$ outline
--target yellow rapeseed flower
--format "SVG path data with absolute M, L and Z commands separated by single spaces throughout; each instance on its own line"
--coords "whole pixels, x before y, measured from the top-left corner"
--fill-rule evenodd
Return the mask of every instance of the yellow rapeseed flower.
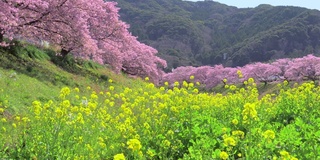
M 77 88 L 74 88 L 75 93 L 76 92 L 80 92 L 80 89 L 76 87 Z
M 26 123 L 27 122 L 31 121 L 30 120 L 28 117 L 24 117 L 23 116 L 22 121 Z
M 147 88 L 154 88 L 156 86 L 152 83 L 149 83 L 147 86 Z
M 197 94 L 198 92 L 199 94 L 199 90 L 195 88 L 193 91 L 193 93 Z
M 170 130 L 166 133 L 169 135 L 174 135 L 174 132 L 171 130 Z
M 224 83 L 227 83 L 227 79 L 225 77 L 223 80 Z
M 16 121 L 20 121 L 21 117 L 20 119 L 20 116 L 16 116 L 15 119 Z
M 255 82 L 253 78 L 249 78 L 248 81 L 249 84 L 253 84 Z
M 63 113 L 62 109 L 58 107 L 58 108 L 55 109 L 56 116 L 59 118 L 63 116 L 64 113 Z
M 188 87 L 188 83 L 185 81 L 184 80 L 182 84 L 183 86 L 183 87 L 187 88 Z
M 242 112 L 243 119 L 243 123 L 249 123 L 249 118 L 254 119 L 252 120 L 256 120 L 258 119 L 257 114 L 256 108 L 255 104 L 246 103 L 244 106 L 244 108 Z
M 275 134 L 274 131 L 270 130 L 268 130 L 264 132 L 263 135 L 265 139 L 274 139 L 275 138 Z
M 228 129 L 229 128 L 223 127 L 222 130 L 223 133 L 226 133 Z
M 93 149 L 91 145 L 89 144 L 85 144 L 86 149 L 91 152 L 93 152 Z
M 172 143 L 168 140 L 165 140 L 162 142 L 165 147 L 169 147 L 171 144 Z
M 41 102 L 39 101 L 34 101 L 33 103 L 32 101 L 33 109 L 33 110 L 36 115 L 40 115 L 42 109 L 41 104 Z
M 224 160 L 228 159 L 229 156 L 227 152 L 222 151 L 219 156 L 220 156 L 220 158 Z
M 71 112 L 73 112 L 74 113 L 79 111 L 79 107 L 77 106 L 75 106 L 71 108 Z
M 239 71 L 238 69 L 237 73 L 239 78 L 243 78 L 243 75 L 240 69 Z
M 141 142 L 137 139 L 129 139 L 131 140 L 127 141 L 128 148 L 133 150 L 134 151 L 139 151 L 140 150 L 142 146 L 141 147 Z
M 237 119 L 233 119 L 232 122 L 235 126 L 236 125 L 238 124 L 238 120 Z
M 1 122 L 7 122 L 6 118 L 1 118 Z
M 88 108 L 91 110 L 95 110 L 96 109 L 98 104 L 95 102 L 88 102 Z
M 42 108 L 46 109 L 50 108 L 50 106 L 54 103 L 52 102 L 54 101 L 50 100 L 42 106 L 44 107 Z
M 60 94 L 60 98 L 64 98 L 63 99 L 68 95 L 69 95 L 71 91 L 70 88 L 66 87 L 65 87 L 61 89 Z
M 244 134 L 245 135 L 243 131 L 239 130 L 235 130 L 237 131 L 232 131 L 232 135 L 235 136 L 237 136 L 241 138 L 244 138 Z
M 83 115 L 80 113 L 78 113 L 77 116 L 76 121 L 80 123 L 80 124 L 84 124 L 85 123 L 84 120 Z
M 227 146 L 236 146 L 236 142 L 234 138 L 232 137 L 228 137 L 224 138 L 224 145 Z
M 64 100 L 61 104 L 64 108 L 68 108 L 72 105 L 71 104 L 69 100 Z
M 106 144 L 102 142 L 99 142 L 99 146 L 102 148 L 106 148 Z
M 150 126 L 146 121 L 144 124 L 145 129 L 149 130 L 148 129 L 150 128 Z
M 147 154 L 151 157 L 155 156 L 156 155 L 154 150 L 150 149 L 148 149 L 147 152 Z
M 98 94 L 97 96 L 96 92 L 92 92 L 92 94 L 90 96 L 91 99 L 94 100 L 98 99 Z
M 169 109 L 173 112 L 179 113 L 178 112 L 180 111 L 176 108 L 178 107 L 173 106 Z
M 230 90 L 234 91 L 235 90 L 238 88 L 234 85 L 231 85 L 230 88 Z
M 290 158 L 290 154 L 286 151 L 280 151 L 281 158 L 284 159 L 289 159 Z

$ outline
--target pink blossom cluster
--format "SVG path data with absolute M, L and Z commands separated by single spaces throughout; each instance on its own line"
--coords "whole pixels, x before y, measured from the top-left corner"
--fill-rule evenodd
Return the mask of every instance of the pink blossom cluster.
M 258 84 L 260 82 L 267 84 L 268 82 L 281 81 L 285 80 L 290 81 L 295 81 L 299 82 L 305 80 L 311 80 L 315 81 L 320 79 L 320 58 L 312 55 L 308 55 L 301 58 L 289 59 L 288 58 L 275 60 L 274 62 L 268 63 L 263 63 L 259 62 L 251 64 L 246 65 L 242 67 L 230 68 L 232 67 L 223 67 L 222 65 L 210 66 L 193 67 L 189 66 L 183 67 L 179 67 L 175 69 L 170 73 L 165 74 L 162 79 L 162 83 L 167 82 L 171 84 L 177 81 L 178 82 L 186 81 L 189 82 L 199 82 L 204 85 L 206 89 L 210 89 L 220 84 L 228 83 L 229 84 L 233 84 L 242 83 L 250 78 L 254 78 Z M 190 75 L 194 77 L 194 79 L 190 79 Z
M 136 37 L 132 36 L 128 30 L 129 26 L 120 20 L 117 7 L 115 2 L 106 2 L 102 0 L 93 0 L 89 1 L 85 0 L 0 0 L 0 46 L 7 46 L 3 38 L 11 39 L 18 36 L 33 41 L 45 40 L 52 44 L 61 46 L 61 55 L 64 56 L 70 53 L 83 58 L 92 59 L 103 64 L 109 64 L 117 72 L 123 71 L 130 74 L 143 77 L 148 76 L 153 82 L 157 82 L 163 73 L 161 67 L 166 67 L 165 61 L 156 56 L 157 50 L 138 41 Z

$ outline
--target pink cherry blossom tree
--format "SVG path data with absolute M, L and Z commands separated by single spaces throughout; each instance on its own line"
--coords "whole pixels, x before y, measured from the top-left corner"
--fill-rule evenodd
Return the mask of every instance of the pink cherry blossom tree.
M 310 55 L 300 58 L 293 59 L 288 65 L 287 69 L 285 73 L 285 77 L 288 77 L 289 80 L 299 81 L 306 80 L 310 80 L 314 81 L 319 79 L 320 73 L 320 58 L 312 55 Z
M 246 79 L 251 78 L 253 78 L 260 82 L 267 84 L 267 82 L 277 81 L 275 80 L 279 79 L 279 75 L 281 72 L 280 68 L 270 64 L 258 62 L 256 63 L 247 65 L 242 68 L 242 71 Z
M 31 41 L 44 40 L 61 47 L 61 55 L 65 56 L 70 53 L 83 58 L 92 59 L 102 64 L 107 63 L 118 73 L 122 70 L 128 73 L 144 77 L 148 76 L 156 82 L 162 75 L 161 67 L 166 67 L 166 62 L 156 56 L 157 50 L 139 42 L 128 30 L 129 26 L 120 20 L 117 7 L 115 2 L 106 2 L 102 0 L 93 0 L 91 1 L 81 0 L 2 0 L 0 3 L 0 42 L 3 42 L 3 36 L 9 37 L 18 36 Z
M 124 54 L 122 65 L 122 71 L 131 75 L 136 75 L 140 77 L 149 77 L 151 81 L 157 84 L 159 83 L 160 79 L 163 75 L 164 73 L 162 68 L 167 66 L 166 61 L 165 61 L 156 56 L 157 52 L 158 51 L 151 47 L 141 43 L 134 37 L 132 40 L 131 45 Z
M 61 49 L 61 55 L 65 56 L 71 52 L 75 53 L 79 53 L 94 54 L 97 50 L 97 46 L 94 39 L 90 35 L 89 30 L 87 26 L 89 15 L 87 14 L 88 6 L 86 1 L 82 0 L 49 0 L 45 1 L 41 0 L 20 1 L 19 5 L 19 11 L 17 15 L 19 19 L 19 23 L 16 29 L 15 33 L 29 40 L 44 40 L 48 41 L 52 44 L 60 45 Z
M 189 81 L 190 77 L 195 71 L 196 67 L 190 66 L 182 66 L 172 70 L 172 72 L 168 73 L 163 75 L 162 80 L 162 82 L 168 82 L 169 84 L 173 84 L 175 82 Z M 196 79 L 196 76 L 195 77 Z
M 18 19 L 16 16 L 18 9 L 15 7 L 13 6 L 19 1 L 15 0 L 5 0 L 7 1 L 1 0 L 0 3 L 0 46 L 4 46 L 8 44 L 4 43 L 4 36 L 6 36 L 10 39 L 14 38 L 13 37 L 13 29 L 16 25 L 17 27 Z
M 211 69 L 209 71 L 207 75 L 207 78 L 205 82 L 206 88 L 209 89 L 214 87 L 219 84 L 222 84 L 223 83 L 223 79 L 228 76 L 223 73 L 223 72 L 225 68 L 221 65 L 217 65 L 215 66 Z
M 291 60 L 287 58 L 282 58 L 284 59 L 279 59 L 271 63 L 271 65 L 272 65 L 279 68 L 281 72 L 279 74 L 279 80 L 283 80 L 287 79 L 284 75 L 288 68 L 290 63 L 291 63 Z
M 242 69 L 238 67 L 237 68 L 227 67 L 225 67 L 222 72 L 222 76 L 219 78 L 222 79 L 222 82 L 225 78 L 227 81 L 227 83 L 235 84 L 241 82 L 242 78 L 237 74 L 238 70 Z
M 205 84 L 205 83 L 208 78 L 209 73 L 212 69 L 213 71 L 213 67 L 209 66 L 202 66 L 195 68 L 191 71 L 190 75 L 193 76 L 194 76 L 194 78 L 193 82 L 200 82 L 201 84 Z
M 224 67 L 221 65 L 217 65 L 213 67 L 209 66 L 193 67 L 189 66 L 183 67 L 179 67 L 172 72 L 164 75 L 163 79 L 172 83 L 176 81 L 182 82 L 180 81 L 187 80 L 192 75 L 200 82 L 205 85 L 206 90 L 211 88 L 223 83 L 227 84 L 228 83 L 236 84 L 241 82 L 250 78 L 254 78 L 257 82 L 261 82 L 265 84 L 269 82 L 285 80 L 294 81 L 311 80 L 315 81 L 320 79 L 320 57 L 316 57 L 312 55 L 309 55 L 304 57 L 290 60 L 291 59 L 279 59 L 272 63 L 259 63 L 249 64 L 243 67 L 233 68 L 228 67 Z M 243 77 L 239 77 L 238 71 L 241 71 Z M 224 79 L 228 80 L 225 83 Z
M 95 39 L 99 49 L 97 53 L 95 53 L 93 59 L 101 63 L 108 63 L 115 71 L 119 72 L 122 68 L 123 57 L 127 54 L 124 53 L 131 47 L 129 43 L 135 38 L 130 34 L 128 30 L 129 26 L 124 22 L 120 21 L 118 12 L 119 8 L 117 8 L 115 2 L 104 2 L 101 0 L 95 0 L 94 3 L 88 4 L 90 9 L 86 12 L 90 17 L 88 20 L 88 27 L 90 32 L 90 36 Z M 82 57 L 86 57 L 86 55 L 82 55 Z

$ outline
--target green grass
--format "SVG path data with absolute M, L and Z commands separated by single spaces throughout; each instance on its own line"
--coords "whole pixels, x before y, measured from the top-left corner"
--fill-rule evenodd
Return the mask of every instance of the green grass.
M 34 100 L 39 100 L 45 102 L 50 99 L 54 99 L 54 96 L 58 94 L 61 88 L 67 86 L 71 88 L 85 88 L 90 85 L 97 92 L 108 89 L 108 80 L 111 79 L 114 81 L 115 90 L 122 91 L 125 87 L 138 88 L 146 84 L 142 81 L 129 78 L 125 75 L 113 73 L 107 66 L 104 66 L 91 61 L 80 60 L 70 55 L 64 58 L 57 56 L 54 50 L 50 49 L 41 49 L 29 44 L 21 42 L 16 42 L 16 45 L 9 48 L 0 48 L 0 88 L 1 92 L 0 98 L 0 102 L 7 97 L 9 110 L 13 112 L 23 112 L 26 107 L 31 105 Z

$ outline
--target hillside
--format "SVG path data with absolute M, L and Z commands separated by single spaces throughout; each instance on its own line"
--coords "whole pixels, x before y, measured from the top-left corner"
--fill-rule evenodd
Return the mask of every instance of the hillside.
M 116 74 L 107 66 L 103 66 L 95 62 L 78 59 L 70 55 L 64 58 L 57 56 L 55 51 L 50 48 L 41 48 L 22 42 L 14 42 L 17 44 L 8 48 L 0 48 L 0 106 L 5 104 L 8 108 L 11 114 L 17 111 L 22 112 L 26 110 L 34 100 L 39 100 L 44 103 L 50 100 L 59 100 L 54 96 L 59 95 L 60 89 L 64 87 L 77 88 L 84 90 L 89 86 L 96 92 L 105 91 L 112 85 L 116 91 L 122 91 L 125 87 L 136 88 L 140 88 L 146 84 L 137 78 L 133 79 L 123 74 Z
M 203 2 L 192 2 L 177 0 L 147 0 L 149 1 L 116 0 L 120 9 L 121 19 L 130 24 L 133 35 L 138 36 L 139 40 L 159 50 L 160 56 L 168 62 L 168 71 L 179 66 L 194 65 L 192 66 L 223 64 L 226 66 L 242 66 L 248 63 L 259 61 L 268 61 L 274 59 L 290 57 L 300 57 L 312 53 L 316 55 L 320 55 L 320 11 L 297 7 L 261 5 L 255 8 L 237 8 L 211 1 Z

